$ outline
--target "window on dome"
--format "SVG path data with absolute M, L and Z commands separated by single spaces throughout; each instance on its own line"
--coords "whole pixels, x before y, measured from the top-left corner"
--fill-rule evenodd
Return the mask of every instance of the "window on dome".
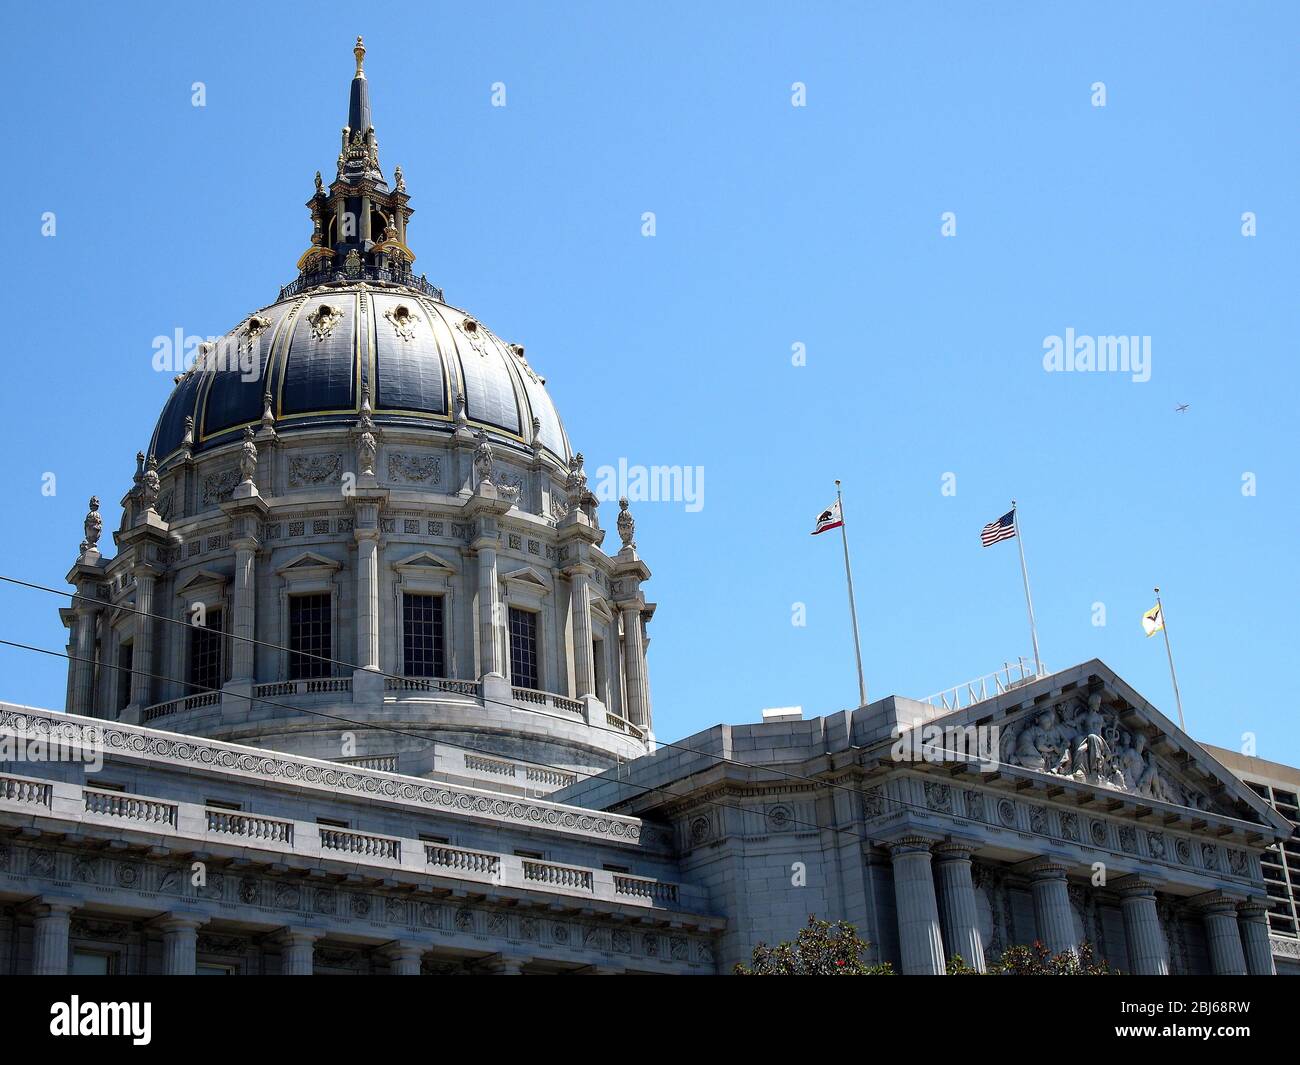
M 515 686 L 535 689 L 539 687 L 537 629 L 537 613 L 510 607 L 509 614 L 510 655 L 511 680 Z
M 403 594 L 403 675 L 410 677 L 446 677 L 444 596 L 429 594 Z
M 116 682 L 117 709 L 119 713 L 130 703 L 132 670 L 133 666 L 133 645 L 130 641 L 119 644 L 116 677 Z
M 223 615 L 221 610 L 214 610 L 207 613 L 205 626 L 194 625 L 190 626 L 189 649 L 189 694 L 221 688 L 223 678 Z
M 605 640 L 601 638 L 594 638 L 592 643 L 594 672 L 594 694 L 608 705 L 608 694 L 606 690 Z
M 289 597 L 289 662 L 288 677 L 292 680 L 325 677 L 331 675 L 332 635 L 331 600 L 329 594 L 310 594 Z

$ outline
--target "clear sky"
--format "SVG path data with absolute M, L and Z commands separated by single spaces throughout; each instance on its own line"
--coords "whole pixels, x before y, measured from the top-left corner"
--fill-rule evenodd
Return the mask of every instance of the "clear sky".
M 821 715 L 855 701 L 856 684 L 839 537 L 808 533 L 843 480 L 870 694 L 928 695 L 1031 652 L 1015 542 L 980 549 L 978 531 L 1018 497 L 1045 663 L 1057 669 L 1099 656 L 1173 718 L 1171 683 L 1161 639 L 1144 640 L 1138 620 L 1162 585 L 1190 731 L 1226 747 L 1253 731 L 1261 756 L 1300 763 L 1297 672 L 1297 250 L 1300 197 L 1298 12 L 1294 3 L 856 4 L 314 4 L 113 5 L 48 2 L 8 10 L 3 85 L 9 119 L 5 368 L 0 569 L 58 585 L 75 559 L 88 495 L 102 496 L 108 530 L 172 382 L 150 366 L 155 335 L 222 333 L 275 297 L 307 243 L 313 172 L 332 175 L 357 33 L 363 33 L 382 164 L 402 164 L 415 211 L 408 238 L 429 278 L 505 338 L 525 344 L 588 463 L 703 467 L 705 505 L 637 504 L 638 543 L 654 574 L 651 667 L 657 731 L 670 739 L 783 704 Z M 1044 341 L 1066 333 L 1150 337 L 1150 375 L 1044 371 Z M 0 648 L 0 698 L 61 707 L 65 663 Z M 55 597 L 0 588 L 0 637 L 63 648 Z M 56 213 L 56 236 L 41 236 L 43 212 Z M 191 106 L 194 82 L 206 85 L 206 107 Z M 505 83 L 506 107 L 491 106 L 494 82 Z

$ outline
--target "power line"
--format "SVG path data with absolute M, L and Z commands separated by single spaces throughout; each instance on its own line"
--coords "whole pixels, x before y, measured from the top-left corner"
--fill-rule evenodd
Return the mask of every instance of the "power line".
M 768 773 L 776 777 L 859 795 L 859 789 L 821 778 L 755 763 L 656 739 L 658 746 L 714 760 L 715 764 L 729 764 L 752 771 Z M 250 702 L 259 702 L 349 725 L 359 728 L 391 733 L 428 742 L 430 737 L 371 722 L 362 722 L 265 698 L 255 698 L 217 688 L 208 688 L 165 675 L 147 674 L 153 679 L 160 679 L 209 692 L 235 695 Z M 284 645 L 229 633 L 220 633 L 221 636 L 355 670 L 362 668 L 353 663 L 307 652 L 298 652 Z M 85 600 L 100 606 L 109 605 L 102 600 L 0 574 L 0 581 L 66 598 Z M 128 604 L 116 604 L 113 608 L 190 629 L 201 628 L 183 620 L 141 610 Z M 511 756 L 515 762 L 590 779 L 606 775 L 588 773 L 562 766 Z M 511 711 L 529 713 L 550 719 L 551 715 L 527 707 L 488 698 L 480 693 L 483 703 L 502 707 Z M 928 806 L 881 794 L 880 799 L 901 808 L 933 813 Z M 691 796 L 668 791 L 666 787 L 652 787 L 637 784 L 616 776 L 616 781 L 649 793 L 658 791 L 674 798 L 687 798 Z M 18 647 L 74 661 L 87 661 L 65 653 L 0 640 L 0 644 Z M 927 749 L 954 756 L 956 760 L 969 761 L 967 754 L 925 743 Z M 438 687 L 438 691 L 455 693 L 443 678 L 418 678 Z M 1049 833 L 1031 831 L 1031 834 L 1052 842 L 1067 844 L 1075 842 Z M 499 752 L 458 744 L 466 749 L 489 756 L 500 757 Z M 376 670 L 368 670 L 378 676 L 401 681 L 409 678 Z M 990 820 L 968 817 L 964 819 L 993 828 L 1001 827 Z M 795 821 L 820 830 L 847 831 L 852 830 Z M 879 841 L 854 833 L 859 839 L 877 846 L 883 845 Z M 596 730 L 624 735 L 619 730 L 597 725 Z M 745 810 L 731 804 L 722 804 L 726 808 Z M 100 662 L 117 671 L 124 668 Z M 851 734 L 848 740 L 852 751 Z

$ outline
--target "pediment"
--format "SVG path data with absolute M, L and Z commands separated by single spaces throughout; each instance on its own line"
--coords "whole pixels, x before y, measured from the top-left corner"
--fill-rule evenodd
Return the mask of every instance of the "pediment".
M 276 573 L 282 575 L 292 572 L 325 568 L 331 570 L 341 569 L 342 563 L 312 551 L 304 551 L 287 561 L 276 569 Z
M 193 574 L 177 587 L 177 594 L 182 594 L 194 588 L 209 585 L 223 585 L 231 579 L 225 575 L 209 569 L 201 569 Z
M 414 554 L 393 564 L 395 569 L 418 574 L 436 574 L 445 576 L 457 573 L 457 567 L 449 561 L 425 549 Z
M 515 582 L 540 592 L 550 591 L 550 584 L 538 570 L 531 566 L 524 566 L 501 575 L 501 580 L 505 582 Z
M 1290 830 L 1266 802 L 1098 659 L 1040 680 L 935 721 L 944 726 L 956 723 L 997 725 L 999 761 L 1005 767 L 1069 781 L 1108 792 L 1120 793 L 1145 802 L 1160 803 Z

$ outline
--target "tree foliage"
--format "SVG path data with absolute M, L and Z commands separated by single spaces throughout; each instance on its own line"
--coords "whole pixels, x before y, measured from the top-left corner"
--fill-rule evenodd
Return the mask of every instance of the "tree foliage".
M 993 975 L 1118 975 L 1106 962 L 1096 960 L 1092 945 L 1086 941 L 1079 944 L 1077 950 L 1067 950 L 1054 954 L 1041 941 L 1035 940 L 1030 946 L 1019 945 L 1006 948 L 998 959 L 987 964 L 987 973 Z M 979 975 L 978 971 L 970 966 L 957 954 L 949 960 L 947 971 L 949 975 Z
M 870 965 L 861 959 L 869 945 L 858 936 L 855 926 L 844 921 L 828 922 L 810 914 L 806 925 L 793 941 L 785 941 L 772 946 L 760 943 L 753 949 L 751 966 L 736 965 L 735 975 L 894 975 L 890 963 Z

